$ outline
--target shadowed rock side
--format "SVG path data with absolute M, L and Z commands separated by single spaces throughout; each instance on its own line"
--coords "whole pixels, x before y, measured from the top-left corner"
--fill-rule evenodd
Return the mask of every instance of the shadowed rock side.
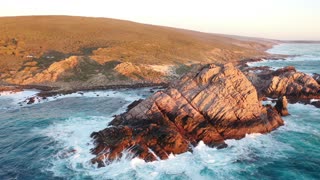
M 320 74 L 315 73 L 314 72 L 313 77 L 317 82 L 319 85 L 320 83 Z
M 287 107 L 288 103 L 286 97 L 287 96 L 285 96 L 278 98 L 278 99 L 274 108 L 278 111 L 281 116 L 285 116 L 289 115 Z
M 101 131 L 92 133 L 91 137 L 94 138 L 96 147 L 91 152 L 97 156 L 91 161 L 99 166 L 104 166 L 105 164 L 122 156 L 122 152 L 126 150 L 134 157 L 139 157 L 147 161 L 153 161 L 159 159 L 167 159 L 170 153 L 177 154 L 190 150 L 192 145 L 196 145 L 200 140 L 209 146 L 214 147 L 221 148 L 226 146 L 224 139 L 239 139 L 250 133 L 267 133 L 282 125 L 283 121 L 277 111 L 270 106 L 265 107 L 259 102 L 256 90 L 249 80 L 245 77 L 243 73 L 237 69 L 231 64 L 226 64 L 221 66 L 210 65 L 203 67 L 196 73 L 191 72 L 183 77 L 177 82 L 171 85 L 167 90 L 157 92 L 147 99 L 130 108 L 127 112 L 115 117 L 108 128 Z

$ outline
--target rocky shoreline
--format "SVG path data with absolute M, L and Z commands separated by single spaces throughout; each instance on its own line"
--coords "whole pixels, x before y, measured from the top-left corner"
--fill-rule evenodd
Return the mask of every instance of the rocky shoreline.
M 93 86 L 84 87 L 62 88 L 57 86 L 45 85 L 20 85 L 6 84 L 0 83 L 0 93 L 5 91 L 13 93 L 21 91 L 25 89 L 35 89 L 40 91 L 35 98 L 43 99 L 54 96 L 60 95 L 64 95 L 79 92 L 87 91 L 106 90 L 129 89 L 133 89 L 147 87 L 156 87 L 167 88 L 171 84 L 166 82 L 158 83 L 154 83 L 147 82 L 143 83 L 123 83 L 111 85 Z M 248 63 L 261 61 L 265 59 L 283 60 L 289 56 L 287 55 L 283 55 L 271 54 L 266 56 L 255 58 L 247 59 L 235 62 L 233 64 L 242 71 L 253 84 L 257 88 L 259 100 L 263 100 L 267 97 L 271 98 L 275 98 L 279 97 L 279 94 L 272 94 L 260 91 L 262 91 L 269 88 L 265 86 L 271 83 L 271 78 L 287 71 L 291 71 L 296 72 L 295 67 L 287 67 L 282 70 L 278 70 L 276 71 L 272 70 L 267 66 L 253 67 L 249 67 Z M 319 101 L 314 101 L 311 99 L 319 99 L 319 96 L 314 92 L 315 96 L 309 93 L 306 95 L 301 95 L 284 93 L 283 95 L 286 95 L 289 103 L 296 103 L 311 104 L 319 108 L 320 106 Z M 320 82 L 320 74 L 314 73 L 312 77 L 319 85 Z M 33 104 L 35 96 L 30 98 L 25 101 L 29 104 Z M 198 66 L 194 66 L 193 70 L 201 67 L 200 63 Z M 304 75 L 303 73 L 299 75 Z
M 122 156 L 125 149 L 134 157 L 138 157 L 148 161 L 153 161 L 159 159 L 167 159 L 169 154 L 179 154 L 190 150 L 192 146 L 202 141 L 209 146 L 220 148 L 225 147 L 224 139 L 240 139 L 251 133 L 267 133 L 284 124 L 281 116 L 289 115 L 287 108 L 287 96 L 289 100 L 299 100 L 315 98 L 320 98 L 320 86 L 317 81 L 310 76 L 296 71 L 294 67 L 286 67 L 275 71 L 267 70 L 254 73 L 244 67 L 241 71 L 230 63 L 223 65 L 206 65 L 185 75 L 178 81 L 171 84 L 166 90 L 157 92 L 146 100 L 142 100 L 131 105 L 126 112 L 115 117 L 106 129 L 91 134 L 96 146 L 91 150 L 96 156 L 91 163 L 97 163 L 99 167 L 103 166 Z M 279 98 L 275 106 L 267 105 L 262 106 L 260 100 L 268 97 L 274 97 Z
M 201 141 L 210 147 L 223 148 L 227 146 L 225 139 L 240 139 L 251 133 L 267 133 L 284 124 L 281 116 L 289 115 L 287 104 L 299 102 L 313 105 L 320 108 L 320 101 L 312 99 L 320 99 L 319 74 L 311 76 L 297 71 L 291 66 L 272 71 L 269 67 L 249 67 L 246 63 L 263 60 L 259 58 L 239 62 L 234 64 L 213 64 L 201 66 L 196 66 L 188 73 L 178 80 L 170 84 L 164 83 L 143 83 L 123 85 L 98 86 L 85 88 L 64 90 L 55 87 L 26 85 L 20 86 L 1 86 L 0 91 L 8 91 L 17 92 L 26 89 L 37 89 L 41 91 L 35 97 L 31 97 L 24 102 L 28 104 L 33 104 L 37 98 L 45 99 L 52 96 L 61 95 L 84 91 L 131 88 L 156 87 L 168 88 L 157 92 L 145 100 L 136 101 L 128 106 L 127 112 L 116 116 L 106 129 L 94 133 L 90 136 L 94 139 L 95 145 L 91 152 L 97 156 L 91 161 L 97 163 L 100 168 L 122 156 L 123 150 L 131 153 L 132 157 L 138 157 L 148 161 L 167 159 L 170 154 L 179 154 L 190 150 Z M 275 106 L 261 104 L 261 100 L 269 98 L 278 99 Z M 274 56 L 275 59 L 281 59 L 286 56 Z
M 242 71 L 257 89 L 260 99 L 271 98 L 277 98 L 281 96 L 285 96 L 288 98 L 288 102 L 293 103 L 300 103 L 316 105 L 318 102 L 312 102 L 312 99 L 319 99 L 320 97 L 318 76 L 315 74 L 311 76 L 301 72 L 298 72 L 293 66 L 289 66 L 275 70 L 271 70 L 267 65 L 262 67 L 243 67 Z
M 136 89 L 149 87 L 152 88 L 164 88 L 168 87 L 168 83 L 136 83 L 138 84 L 126 85 L 115 85 L 99 86 L 84 88 L 66 90 L 60 89 L 56 87 L 45 86 L 31 85 L 4 85 L 0 86 L 0 93 L 3 92 L 8 92 L 13 93 L 20 92 L 26 89 L 35 89 L 41 91 L 35 95 L 37 96 L 33 96 L 26 99 L 23 102 L 29 105 L 35 103 L 37 99 L 39 101 L 44 100 L 50 97 L 61 95 L 65 95 L 75 93 L 81 93 L 89 91 L 109 90 L 128 89 Z M 152 89 L 149 91 L 154 92 Z
M 0 92 L 6 91 L 10 91 L 15 92 L 21 91 L 24 89 L 35 89 L 40 90 L 39 97 L 44 98 L 57 95 L 61 95 L 73 93 L 80 91 L 89 91 L 100 90 L 121 89 L 128 88 L 132 89 L 146 87 L 157 87 L 159 86 L 164 88 L 168 87 L 170 82 L 122 82 L 117 84 L 103 85 L 85 86 L 65 87 L 57 85 L 50 85 L 53 83 L 45 84 L 31 84 L 27 85 L 15 84 L 11 84 L 0 82 Z M 244 59 L 239 61 L 234 62 L 235 65 L 241 69 L 247 67 L 247 63 L 252 62 L 262 61 L 264 59 L 284 59 L 288 55 L 277 55 L 269 54 L 269 55 L 257 57 L 257 58 Z M 197 68 L 201 66 L 201 64 L 199 64 L 192 68 Z

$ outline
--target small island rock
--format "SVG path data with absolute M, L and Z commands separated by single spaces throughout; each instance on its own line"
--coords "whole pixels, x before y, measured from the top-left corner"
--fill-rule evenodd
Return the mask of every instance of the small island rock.
M 230 63 L 223 65 L 209 65 L 202 67 L 197 71 L 188 73 L 164 91 L 158 91 L 150 97 L 138 103 L 136 102 L 124 113 L 115 117 L 110 123 L 108 127 L 98 132 L 93 132 L 91 136 L 94 140 L 95 146 L 91 152 L 97 156 L 91 161 L 102 166 L 122 156 L 124 150 L 134 157 L 138 157 L 148 161 L 152 161 L 160 159 L 167 159 L 170 154 L 179 154 L 188 151 L 200 141 L 203 141 L 207 146 L 221 148 L 226 146 L 224 140 L 229 139 L 240 139 L 251 133 L 266 133 L 271 131 L 282 125 L 283 121 L 276 109 L 269 106 L 263 106 L 259 100 L 256 89 L 240 70 L 236 68 Z

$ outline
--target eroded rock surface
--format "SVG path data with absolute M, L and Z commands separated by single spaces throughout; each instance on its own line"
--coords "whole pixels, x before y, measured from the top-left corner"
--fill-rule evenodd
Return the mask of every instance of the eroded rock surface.
M 277 97 L 281 95 L 300 98 L 309 98 L 320 97 L 320 86 L 314 78 L 309 75 L 306 74 L 301 72 L 297 72 L 296 70 L 289 67 L 285 67 L 287 68 L 280 69 L 274 72 L 275 76 L 272 79 L 270 84 L 267 90 L 266 91 L 267 94 L 271 96 Z
M 305 99 L 320 98 L 320 86 L 317 81 L 317 77 L 316 73 L 313 77 L 307 74 L 301 72 L 297 72 L 293 66 L 288 66 L 275 71 L 271 71 L 267 69 L 252 73 L 253 72 L 244 72 L 250 81 L 251 81 L 258 91 L 260 97 L 266 96 L 270 97 L 277 98 L 281 96 L 286 96 L 291 100 L 298 100 Z
M 232 64 L 227 64 L 220 66 L 210 65 L 203 67 L 197 72 L 192 72 L 184 76 L 178 82 L 174 83 L 166 90 L 157 92 L 146 100 L 131 106 L 127 112 L 117 116 L 114 119 L 107 128 L 101 131 L 92 133 L 96 146 L 91 152 L 97 156 L 91 161 L 101 166 L 122 156 L 122 152 L 126 150 L 134 157 L 139 157 L 147 161 L 151 161 L 159 159 L 167 159 L 170 153 L 177 154 L 188 151 L 192 145 L 196 145 L 200 140 L 209 146 L 221 148 L 226 146 L 224 139 L 240 139 L 251 133 L 267 133 L 282 125 L 283 121 L 277 111 L 270 106 L 263 107 L 259 101 L 256 89 L 240 70 L 236 69 Z

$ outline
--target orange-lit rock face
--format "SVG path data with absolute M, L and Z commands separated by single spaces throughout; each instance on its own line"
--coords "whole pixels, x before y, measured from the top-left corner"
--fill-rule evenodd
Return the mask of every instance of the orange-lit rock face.
M 270 107 L 266 107 L 262 106 L 258 99 L 256 90 L 249 80 L 237 69 L 231 64 L 227 64 L 220 66 L 211 65 L 203 67 L 197 72 L 191 72 L 183 77 L 164 91 L 160 91 L 130 109 L 125 113 L 118 116 L 110 123 L 111 126 L 99 132 L 92 133 L 96 146 L 92 152 L 98 156 L 91 161 L 94 163 L 98 162 L 99 166 L 103 166 L 105 162 L 111 161 L 121 156 L 123 150 L 127 150 L 135 156 L 151 161 L 158 159 L 166 159 L 170 153 L 177 154 L 185 152 L 189 150 L 191 145 L 195 145 L 201 140 L 206 144 L 210 146 L 221 147 L 225 146 L 224 140 L 232 138 L 239 139 L 250 133 L 264 133 L 269 132 L 283 124 L 283 121 L 277 111 Z
M 253 73 L 251 72 L 245 71 L 245 73 L 248 78 L 253 84 L 259 92 L 260 97 L 270 97 L 277 98 L 282 96 L 286 96 L 290 101 L 306 100 L 315 98 L 316 99 L 320 98 L 320 83 L 319 85 L 320 75 L 315 73 L 313 76 L 300 72 L 296 71 L 295 67 L 291 66 L 288 66 L 283 68 L 277 69 L 276 71 L 272 71 L 267 68 L 265 69 L 261 69 L 261 72 L 257 72 Z
M 290 97 L 303 98 L 315 98 L 320 97 L 320 86 L 316 80 L 316 75 L 314 78 L 311 76 L 301 72 L 296 72 L 294 68 L 293 71 L 290 66 L 279 70 L 275 71 L 276 76 L 273 77 L 269 86 L 267 90 L 266 91 L 267 95 L 278 97 L 279 96 L 285 95 Z M 281 72 L 279 73 L 276 72 Z

